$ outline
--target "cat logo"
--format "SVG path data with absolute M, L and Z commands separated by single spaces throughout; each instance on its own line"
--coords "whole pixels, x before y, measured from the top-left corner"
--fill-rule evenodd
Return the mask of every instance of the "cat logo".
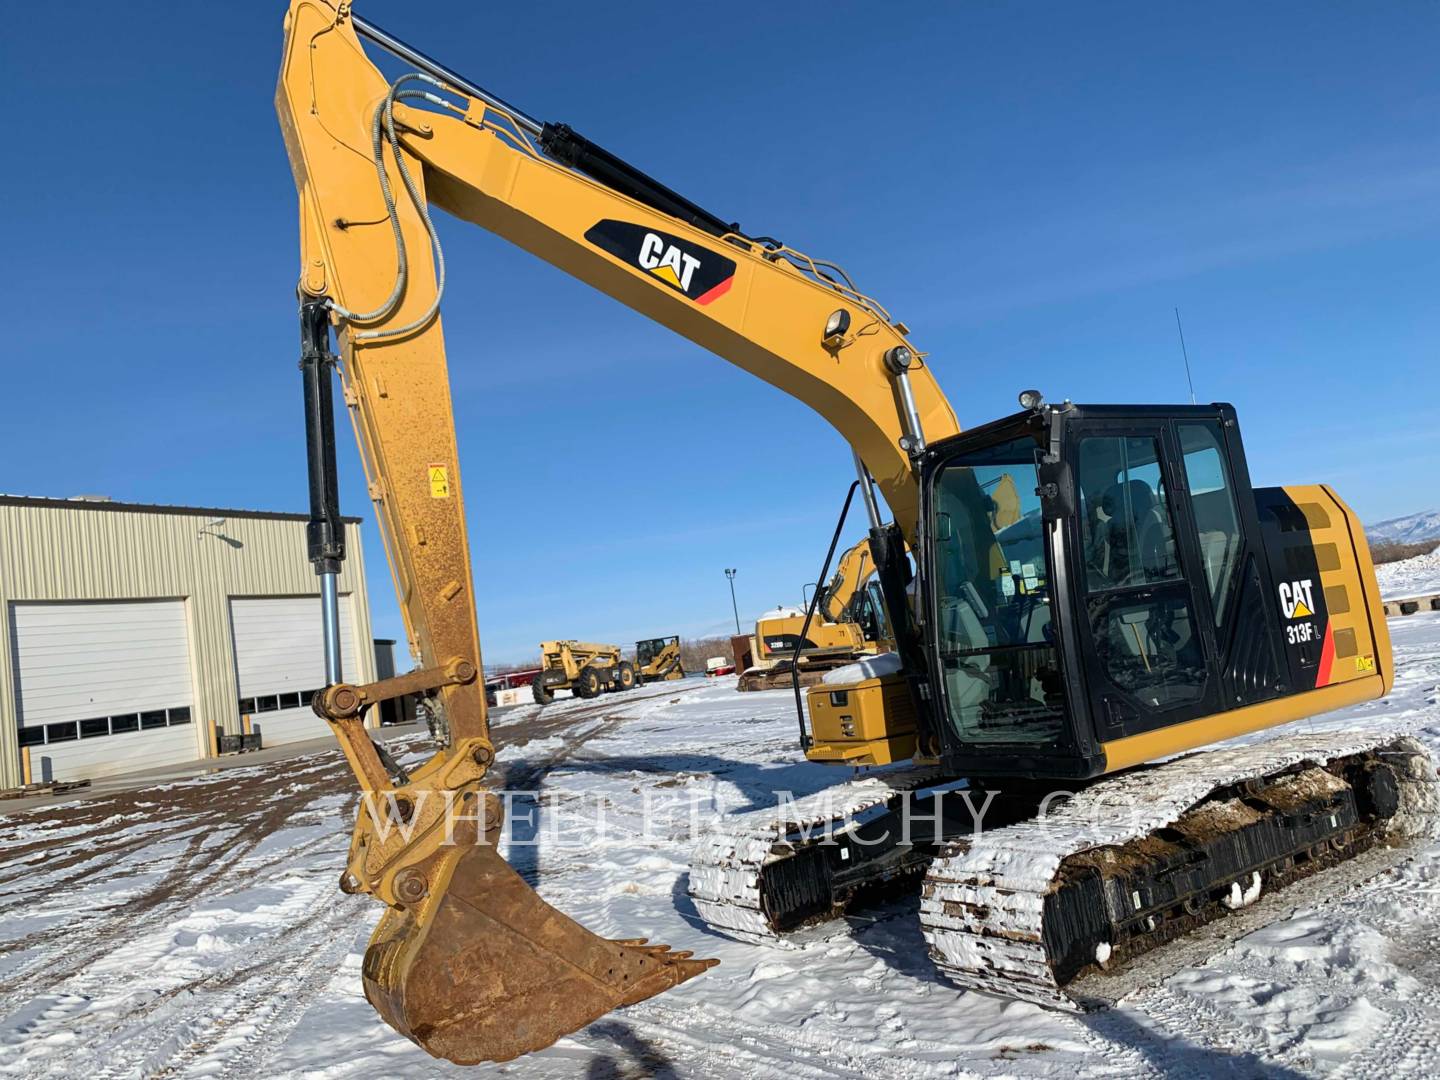
M 660 236 L 649 231 L 642 241 L 638 261 L 640 265 L 671 285 L 685 292 L 689 289 L 695 270 L 700 264 L 700 260 L 682 251 L 678 246 L 666 244 Z
M 1285 617 L 1292 620 L 1314 617 L 1314 607 L 1311 578 L 1297 581 L 1280 583 L 1278 587 L 1281 609 Z
M 728 292 L 733 282 L 736 266 L 733 260 L 683 238 L 633 223 L 606 219 L 591 227 L 585 234 L 586 240 L 625 263 L 644 271 L 652 278 L 700 305 L 708 305 Z

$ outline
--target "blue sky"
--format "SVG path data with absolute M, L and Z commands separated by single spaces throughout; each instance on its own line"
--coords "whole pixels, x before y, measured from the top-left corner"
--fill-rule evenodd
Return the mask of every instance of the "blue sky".
M 1181 401 L 1187 397 L 1172 308 L 1181 307 L 1199 398 L 1237 404 L 1256 483 L 1331 482 L 1371 522 L 1440 505 L 1440 443 L 1433 431 L 1440 329 L 1440 78 L 1434 64 L 1440 5 L 1413 4 L 742 4 L 700 16 L 675 3 L 490 5 L 374 0 L 360 12 L 543 119 L 565 121 L 727 219 L 836 261 L 910 326 L 967 427 L 1010 411 L 1022 387 L 1083 401 Z M 4 176 L 6 417 L 1 491 L 61 496 L 95 491 L 127 500 L 304 510 L 305 482 L 293 290 L 296 275 L 295 196 L 272 106 L 283 3 L 35 6 L 0 39 L 13 117 Z M 742 621 L 813 581 L 851 470 L 841 438 L 799 404 L 482 231 L 441 218 L 451 281 L 446 317 L 484 643 L 490 659 L 524 659 L 542 637 L 614 639 L 727 632 L 731 604 L 722 568 L 735 566 Z M 365 526 L 376 634 L 403 637 L 377 535 Z M 369 516 L 354 451 L 344 445 L 344 509 Z

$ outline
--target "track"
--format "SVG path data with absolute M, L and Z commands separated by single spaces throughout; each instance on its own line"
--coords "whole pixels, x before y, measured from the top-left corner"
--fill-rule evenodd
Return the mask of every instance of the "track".
M 783 814 L 769 808 L 729 818 L 696 845 L 689 877 L 689 895 L 706 923 L 742 940 L 758 944 L 788 946 L 803 938 L 773 932 L 761 907 L 761 877 L 779 852 L 813 839 L 852 830 L 868 812 L 886 807 L 895 795 L 921 788 L 939 777 L 934 769 L 897 769 L 874 774 L 828 788 L 783 808 Z
M 939 854 L 926 875 L 920 919 L 938 967 L 960 985 L 1018 996 L 1051 1006 L 1074 1007 L 1072 1000 L 1057 983 L 1042 940 L 1041 917 L 1062 863 L 1071 855 L 1091 849 L 1123 844 L 1169 824 L 1217 790 L 1305 763 L 1322 765 L 1334 759 L 1376 750 L 1415 765 L 1415 779 L 1401 766 L 1403 819 L 1396 822 L 1406 839 L 1433 836 L 1440 799 L 1424 748 L 1412 740 L 1389 740 L 1362 732 L 1293 736 L 1192 755 L 1098 783 L 1046 817 L 983 833 Z

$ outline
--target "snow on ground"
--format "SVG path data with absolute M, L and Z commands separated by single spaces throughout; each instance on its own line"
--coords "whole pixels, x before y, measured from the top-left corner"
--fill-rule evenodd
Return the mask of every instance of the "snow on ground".
M 542 793 L 539 805 L 514 805 L 519 837 L 507 854 L 548 900 L 602 935 L 650 937 L 722 963 L 676 990 L 606 1017 L 550 1049 L 484 1073 L 516 1077 L 1153 1077 L 1440 1076 L 1440 842 L 1362 886 L 1338 889 L 1240 939 L 1200 966 L 1184 968 L 1111 1009 L 1078 1017 L 955 989 L 936 976 L 927 959 L 911 902 L 854 917 L 832 937 L 789 950 L 736 943 L 701 926 L 686 896 L 691 806 L 700 814 L 772 805 L 775 789 L 805 795 L 838 778 L 800 758 L 789 691 L 739 694 L 731 678 L 663 684 L 601 699 L 519 707 L 496 715 L 497 783 Z M 0 1074 L 30 1077 L 419 1077 L 476 1075 L 434 1060 L 383 1025 L 361 997 L 359 967 L 377 905 L 337 892 L 355 802 L 340 754 L 330 751 L 0 818 Z M 1303 729 L 1410 728 L 1440 752 L 1440 614 L 1391 620 L 1400 678 L 1391 698 L 1304 723 Z
M 1383 598 L 1389 600 L 1440 592 L 1440 547 L 1430 553 L 1375 567 Z

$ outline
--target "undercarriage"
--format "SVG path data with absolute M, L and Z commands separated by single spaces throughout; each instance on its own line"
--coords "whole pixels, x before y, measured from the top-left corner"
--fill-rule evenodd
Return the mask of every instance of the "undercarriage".
M 1065 988 L 1080 977 L 1103 978 L 1176 938 L 1377 847 L 1396 847 L 1433 832 L 1440 817 L 1440 795 L 1431 761 L 1417 742 L 1405 737 L 1383 740 L 1359 733 L 1296 736 L 1195 754 L 1095 781 L 1071 796 L 1026 785 L 968 785 L 923 768 L 872 774 L 773 810 L 748 814 L 701 841 L 692 867 L 690 894 L 709 925 L 746 941 L 793 944 L 881 894 L 920 893 L 919 916 L 932 961 L 947 978 L 959 985 L 1063 1008 L 1083 1007 Z

